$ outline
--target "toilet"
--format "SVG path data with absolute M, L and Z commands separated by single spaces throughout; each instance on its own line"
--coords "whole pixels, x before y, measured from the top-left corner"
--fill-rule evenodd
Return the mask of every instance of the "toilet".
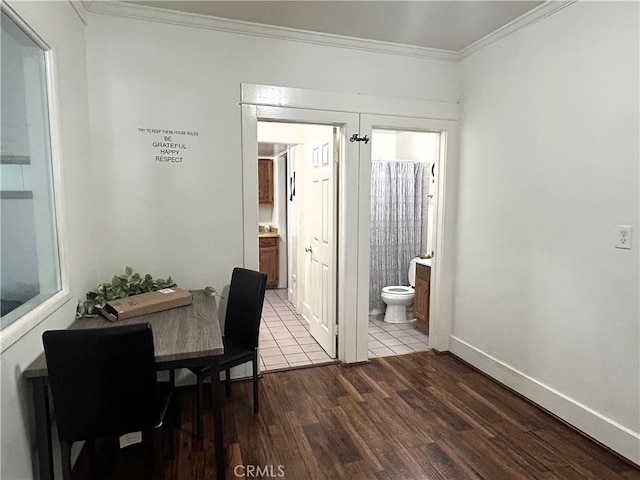
M 382 288 L 381 298 L 387 304 L 384 321 L 388 323 L 407 323 L 415 321 L 415 318 L 408 318 L 407 313 L 407 308 L 413 304 L 414 294 L 416 265 L 418 257 L 411 260 L 408 272 L 408 277 L 410 286 L 388 286 Z

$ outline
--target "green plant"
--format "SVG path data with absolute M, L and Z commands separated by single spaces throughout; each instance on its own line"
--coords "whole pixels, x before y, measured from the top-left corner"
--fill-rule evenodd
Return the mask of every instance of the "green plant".
M 78 302 L 77 311 L 77 317 L 97 315 L 99 309 L 103 308 L 108 301 L 148 292 L 176 286 L 176 284 L 170 276 L 166 279 L 153 279 L 152 275 L 148 274 L 143 276 L 135 272 L 131 267 L 127 266 L 123 275 L 114 275 L 111 282 L 106 282 L 98 285 L 96 289 L 86 293 L 86 300 Z
M 206 286 L 204 289 L 204 291 L 205 295 L 210 296 L 217 296 L 217 291 L 215 288 L 215 287 L 210 286 Z

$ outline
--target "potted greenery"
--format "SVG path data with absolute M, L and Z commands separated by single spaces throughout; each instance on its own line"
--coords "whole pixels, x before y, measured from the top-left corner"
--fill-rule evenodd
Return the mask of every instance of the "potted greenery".
M 78 302 L 77 311 L 77 317 L 88 316 L 97 316 L 99 310 L 105 306 L 107 302 L 117 299 L 176 286 L 176 284 L 170 276 L 165 279 L 153 279 L 152 275 L 148 274 L 143 276 L 134 272 L 133 268 L 126 266 L 124 275 L 114 275 L 111 282 L 106 282 L 98 285 L 96 289 L 86 293 L 86 300 Z

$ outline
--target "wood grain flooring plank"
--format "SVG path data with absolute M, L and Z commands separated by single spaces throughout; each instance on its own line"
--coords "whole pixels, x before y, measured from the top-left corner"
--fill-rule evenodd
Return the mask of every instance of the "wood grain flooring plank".
M 383 470 L 383 468 L 379 461 L 377 456 L 372 449 L 368 440 L 371 437 L 363 437 L 353 423 L 353 418 L 347 414 L 342 407 L 334 407 L 332 410 L 338 421 L 340 421 L 353 443 L 358 449 L 363 460 L 351 462 L 353 464 L 361 464 L 364 460 L 373 472 L 378 472 Z M 385 445 L 388 449 L 388 440 Z M 378 445 L 378 441 L 374 444 Z M 382 451 L 382 448 L 377 451 Z
M 521 458 L 530 465 L 532 469 L 538 472 L 554 471 L 568 466 L 566 460 L 551 448 L 549 444 L 538 437 L 532 432 L 524 432 L 510 422 L 506 421 L 492 424 L 490 428 L 494 431 L 493 441 L 496 445 L 505 450 L 510 450 L 512 455 L 517 458 Z
M 537 407 L 521 398 L 496 382 L 481 374 L 467 376 L 461 383 L 461 388 L 466 388 L 469 393 L 474 393 L 488 405 L 493 405 L 500 414 L 507 419 L 515 424 L 520 425 L 523 430 L 535 430 L 543 427 L 540 416 L 541 410 Z
M 343 464 L 338 459 L 338 453 L 333 443 L 320 424 L 306 425 L 303 428 L 310 444 L 313 445 L 313 451 L 318 463 L 323 468 L 316 474 L 322 478 L 333 479 L 346 478 L 346 472 Z
M 630 463 L 621 459 L 607 450 L 603 450 L 602 446 L 585 435 L 576 435 L 577 432 L 571 427 L 567 425 L 560 420 L 548 414 L 544 414 L 545 422 L 545 430 L 551 432 L 565 443 L 570 443 L 583 452 L 591 459 L 595 459 L 606 458 L 607 467 L 617 473 L 621 474 L 630 470 Z M 539 432 L 532 432 L 536 434 Z
M 490 443 L 490 439 L 487 439 L 470 431 L 458 432 L 445 438 L 439 443 L 442 447 L 444 451 L 451 455 L 454 452 L 459 452 L 459 457 L 483 478 L 490 479 L 512 480 L 529 479 L 535 478 L 532 474 L 522 469 L 508 454 L 499 451 Z
M 384 471 L 388 474 L 391 479 L 404 480 L 413 478 L 417 479 L 432 480 L 442 480 L 442 474 L 427 464 L 422 464 L 412 454 L 413 449 L 395 448 L 391 445 L 389 451 L 385 452 L 381 457 L 381 462 L 384 467 Z
M 450 455 L 445 452 L 439 444 L 433 443 L 411 449 L 413 455 L 423 467 L 428 466 L 438 472 L 439 476 L 435 475 L 435 478 L 441 478 L 447 480 L 455 479 L 458 480 L 480 480 L 483 478 L 456 454 Z
M 392 398 L 383 399 L 372 395 L 365 396 L 368 408 L 365 413 L 373 423 L 384 432 L 385 436 L 394 439 L 396 443 L 403 447 L 409 447 L 421 445 L 432 442 L 433 437 L 428 429 L 419 427 L 416 423 L 416 419 L 412 416 L 408 417 L 398 413 L 397 408 L 398 399 Z
M 390 479 L 384 470 L 375 470 L 369 462 L 365 459 L 358 461 L 345 464 L 345 471 L 348 479 L 359 480 L 363 480 L 380 478 L 384 478 L 386 480 Z
M 610 461 L 604 464 L 601 460 L 595 460 L 591 455 L 589 449 L 585 450 L 583 446 L 579 445 L 580 439 L 574 438 L 574 442 L 567 442 L 565 436 L 553 431 L 549 429 L 534 431 L 533 434 L 549 444 L 553 445 L 554 450 L 560 455 L 567 460 L 567 464 L 584 476 L 582 478 L 597 480 L 603 479 L 612 480 L 621 480 L 623 477 L 611 468 L 610 463 L 617 463 L 614 455 L 603 455 Z
M 369 403 L 362 404 L 346 397 L 340 400 L 340 407 L 345 413 L 354 432 L 366 441 L 369 449 L 376 454 L 383 451 L 388 448 L 389 443 L 394 438 L 392 432 L 385 423 L 381 423 L 368 415 Z
M 430 386 L 429 392 L 452 412 L 458 418 L 466 425 L 470 428 L 482 433 L 485 437 L 492 437 L 493 433 L 486 426 L 488 422 L 478 415 L 472 404 L 465 403 L 458 397 L 458 391 L 448 391 Z
M 451 408 L 447 405 L 443 404 L 429 391 L 418 392 L 410 390 L 397 393 L 414 411 L 430 419 L 426 428 L 429 428 L 429 436 L 432 438 L 442 438 L 453 432 L 468 430 L 472 427 Z
M 584 475 L 578 472 L 570 466 L 564 466 L 552 471 L 548 471 L 540 475 L 540 480 L 584 480 Z
M 280 374 L 285 391 L 288 397 L 292 399 L 291 404 L 292 410 L 297 416 L 301 425 L 306 425 L 318 423 L 318 419 L 316 415 L 317 406 L 316 397 L 309 389 L 302 380 L 307 369 L 300 369 L 289 372 L 290 375 Z M 273 375 L 265 375 L 265 379 L 269 379 Z
M 332 447 L 333 453 L 340 464 L 344 464 L 359 461 L 364 459 L 352 438 L 347 431 L 342 421 L 345 416 L 337 416 L 334 409 L 324 409 L 320 418 L 320 425 L 328 442 Z
M 640 480 L 640 470 L 454 357 L 425 351 L 413 354 L 373 359 L 369 363 L 346 367 L 335 364 L 299 370 L 265 373 L 260 380 L 260 413 L 253 415 L 251 381 L 232 382 L 231 396 L 224 399 L 223 410 L 225 445 L 239 444 L 242 466 L 262 469 L 259 478 L 274 478 L 267 474 L 282 471 L 284 480 L 521 480 Z M 174 429 L 175 456 L 164 461 L 164 480 L 212 480 L 216 478 L 211 407 L 204 407 L 204 441 L 194 438 L 195 388 L 185 387 L 176 391 L 179 413 Z M 98 446 L 102 465 L 106 465 L 104 480 L 137 480 L 151 477 L 142 455 L 118 452 L 111 442 L 100 442 Z M 72 480 L 88 479 L 88 456 L 83 452 L 73 471 Z M 205 404 L 210 405 L 209 389 L 205 389 Z

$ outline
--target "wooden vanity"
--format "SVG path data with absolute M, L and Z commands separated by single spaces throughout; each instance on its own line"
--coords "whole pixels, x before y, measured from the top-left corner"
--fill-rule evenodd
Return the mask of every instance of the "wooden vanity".
M 264 158 L 258 158 L 258 198 L 260 204 L 274 204 L 274 167 L 272 159 Z
M 276 232 L 259 232 L 259 271 L 267 274 L 267 287 L 277 288 L 279 279 L 279 234 Z
M 429 332 L 429 318 L 430 296 L 430 283 L 431 267 L 423 264 L 418 263 L 416 266 L 415 291 L 414 302 L 414 314 L 416 318 L 416 328 L 426 334 Z

